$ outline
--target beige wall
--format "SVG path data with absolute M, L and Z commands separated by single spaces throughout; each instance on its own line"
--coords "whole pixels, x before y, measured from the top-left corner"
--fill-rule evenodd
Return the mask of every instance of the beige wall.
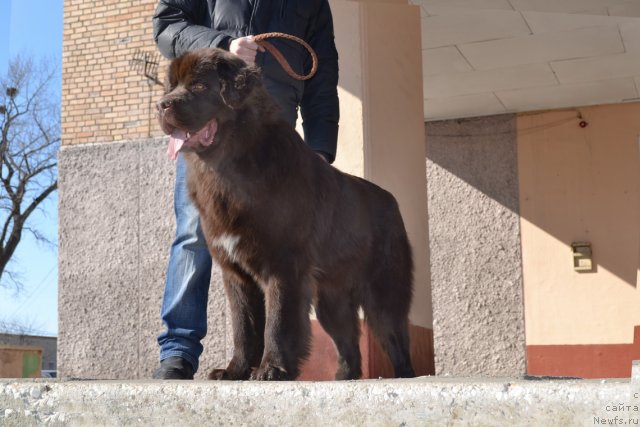
M 633 325 L 640 325 L 640 291 L 638 287 L 638 271 L 640 255 L 640 173 L 639 137 L 640 133 L 640 104 L 632 103 L 524 115 L 518 116 L 518 161 L 520 184 L 520 199 L 526 335 L 527 345 L 560 344 L 604 344 L 633 342 Z M 574 271 L 570 244 L 575 241 L 592 242 L 595 271 L 581 273 Z M 580 120 L 586 121 L 587 127 L 579 127 Z
M 340 71 L 338 91 L 340 104 L 340 122 L 337 152 L 334 166 L 343 171 L 358 176 L 364 176 L 364 148 L 363 105 L 362 101 L 363 93 L 363 62 L 362 53 L 363 35 L 361 31 L 353 31 L 355 25 L 359 28 L 361 5 L 355 1 L 335 0 L 330 2 L 334 21 L 334 31 L 336 35 L 336 43 L 339 55 L 339 67 Z

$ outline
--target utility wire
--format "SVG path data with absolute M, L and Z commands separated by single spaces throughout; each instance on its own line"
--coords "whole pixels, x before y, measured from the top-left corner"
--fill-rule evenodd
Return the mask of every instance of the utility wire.
M 27 297 L 19 307 L 14 311 L 10 317 L 11 318 L 12 318 L 25 307 L 30 300 L 34 297 L 43 285 L 44 285 L 51 274 L 56 267 L 56 265 L 54 265 L 45 276 L 41 281 Z

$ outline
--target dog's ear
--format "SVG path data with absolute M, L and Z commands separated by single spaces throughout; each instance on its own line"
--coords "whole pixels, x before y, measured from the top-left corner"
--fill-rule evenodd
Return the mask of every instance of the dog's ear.
M 173 59 L 167 68 L 164 80 L 164 93 L 167 94 L 177 86 L 177 71 L 182 58 Z
M 260 80 L 260 71 L 254 66 L 248 66 L 241 59 L 237 58 L 239 60 L 234 62 L 225 61 L 219 65 L 218 69 L 220 78 L 221 90 L 221 96 L 225 104 L 234 110 L 240 108 L 244 103 Z

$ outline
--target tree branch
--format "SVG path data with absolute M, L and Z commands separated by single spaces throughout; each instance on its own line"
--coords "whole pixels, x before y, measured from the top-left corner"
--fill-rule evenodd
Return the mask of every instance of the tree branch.
M 16 276 L 7 270 L 7 266 L 14 254 L 24 232 L 31 232 L 38 239 L 47 240 L 36 228 L 31 229 L 27 225 L 27 221 L 32 213 L 57 189 L 57 163 L 56 152 L 61 140 L 60 133 L 59 98 L 50 95 L 51 84 L 59 70 L 44 61 L 40 67 L 35 67 L 32 60 L 19 57 L 10 61 L 6 78 L 0 78 L 0 141 L 0 221 L 3 221 L 0 234 L 0 286 L 6 286 L 5 280 L 12 281 Z M 11 287 L 19 289 L 15 282 Z

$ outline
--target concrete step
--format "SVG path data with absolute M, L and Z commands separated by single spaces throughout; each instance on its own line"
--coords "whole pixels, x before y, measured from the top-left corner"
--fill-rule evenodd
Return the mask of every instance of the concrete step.
M 266 382 L 144 381 L 35 380 L 0 379 L 0 426 L 29 426 L 33 425 L 70 426 L 369 426 L 553 426 L 640 425 L 640 384 L 626 380 L 553 380 L 422 377 L 403 380 L 369 380 L 338 382 Z

